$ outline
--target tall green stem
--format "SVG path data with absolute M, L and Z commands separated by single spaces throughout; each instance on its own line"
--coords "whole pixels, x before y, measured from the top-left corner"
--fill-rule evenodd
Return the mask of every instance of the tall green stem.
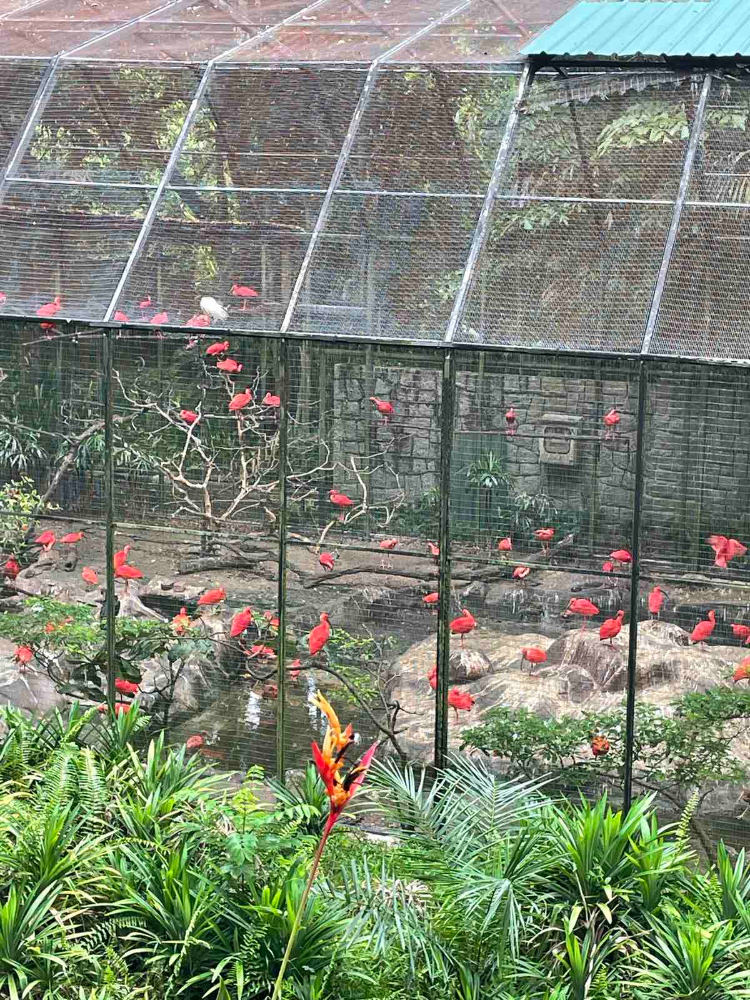
M 280 995 L 286 971 L 299 929 L 308 898 L 318 870 L 324 849 L 332 827 L 326 826 L 316 851 L 306 886 L 300 901 L 274 989 L 271 1000 L 278 1000 Z

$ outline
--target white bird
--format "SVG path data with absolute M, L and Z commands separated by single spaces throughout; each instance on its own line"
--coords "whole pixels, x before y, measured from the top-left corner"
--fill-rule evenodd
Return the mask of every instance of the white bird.
M 223 321 L 227 319 L 229 314 L 226 308 L 214 298 L 209 296 L 205 296 L 200 299 L 200 307 L 203 312 L 211 318 L 218 321 Z

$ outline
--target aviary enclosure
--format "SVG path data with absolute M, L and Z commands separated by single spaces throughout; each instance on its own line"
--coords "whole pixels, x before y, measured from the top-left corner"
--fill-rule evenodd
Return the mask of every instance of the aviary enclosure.
M 401 759 L 442 760 L 454 749 L 483 753 L 507 774 L 555 773 L 565 787 L 610 788 L 619 799 L 657 788 L 665 812 L 694 807 L 698 836 L 746 839 L 750 778 L 750 562 L 750 396 L 746 326 L 750 89 L 740 67 L 611 66 L 554 68 L 517 62 L 518 44 L 569 4 L 471 2 L 412 2 L 400 22 L 387 3 L 327 0 L 253 27 L 228 21 L 209 4 L 169 4 L 170 17 L 129 10 L 132 21 L 69 39 L 62 56 L 52 27 L 25 19 L 17 58 L 2 58 L 0 324 L 0 524 L 6 583 L 0 603 L 5 660 L 0 695 L 24 708 L 138 699 L 167 731 L 228 772 L 298 768 L 324 723 L 308 697 L 318 689 L 351 700 L 364 743 L 374 737 Z M 333 633 L 312 656 L 307 636 L 326 614 Z

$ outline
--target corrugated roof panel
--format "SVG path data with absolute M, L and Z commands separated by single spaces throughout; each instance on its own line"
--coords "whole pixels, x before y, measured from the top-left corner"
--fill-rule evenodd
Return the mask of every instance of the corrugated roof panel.
M 602 0 L 583 0 L 522 50 L 521 55 L 618 56 L 666 56 L 721 57 L 750 56 L 750 3 L 746 0 Z

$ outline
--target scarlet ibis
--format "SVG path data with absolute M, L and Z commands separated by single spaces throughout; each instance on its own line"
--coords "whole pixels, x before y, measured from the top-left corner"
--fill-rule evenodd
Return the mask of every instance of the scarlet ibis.
M 46 530 L 34 540 L 34 544 L 41 545 L 44 552 L 49 552 L 56 542 L 56 535 L 50 530 Z
M 664 595 L 659 586 L 657 584 L 649 594 L 648 601 L 649 612 L 658 618 L 664 602 Z M 750 629 L 748 629 L 748 634 L 750 634 Z
M 298 658 L 292 661 L 290 669 L 290 676 L 295 682 L 299 676 L 301 669 L 301 660 Z
M 320 615 L 320 624 L 314 627 L 309 634 L 308 640 L 310 656 L 314 656 L 322 650 L 331 637 L 331 629 L 329 615 L 325 612 Z
M 525 661 L 536 664 L 544 662 L 547 660 L 547 653 L 539 647 L 524 647 L 521 649 L 522 661 Z
M 593 737 L 590 744 L 592 753 L 595 758 L 605 756 L 609 753 L 610 747 L 609 741 L 603 736 L 598 735 Z
M 233 284 L 231 288 L 231 294 L 236 297 L 239 297 L 243 299 L 242 311 L 246 311 L 248 299 L 258 298 L 258 292 L 251 287 L 237 284 Z
M 745 657 L 733 673 L 733 682 L 736 683 L 741 680 L 746 679 L 750 680 L 750 657 Z
M 390 402 L 382 400 L 374 396 L 369 397 L 369 398 L 383 418 L 382 423 L 387 424 L 390 418 L 394 413 L 394 407 Z
M 439 601 L 439 592 L 434 592 L 427 595 L 422 598 L 424 604 L 431 607 L 437 605 Z
M 220 370 L 234 374 L 242 371 L 243 365 L 230 358 L 228 358 L 218 362 L 216 367 Z
M 604 437 L 606 441 L 614 438 L 615 430 L 621 419 L 620 414 L 617 409 L 613 407 L 603 416 L 603 421 L 607 429 Z
M 33 657 L 33 650 L 27 644 L 16 648 L 14 655 L 14 659 L 21 664 L 28 664 Z
M 346 495 L 335 490 L 330 490 L 329 494 L 330 502 L 340 509 L 339 521 L 343 522 L 345 517 L 345 509 L 354 505 L 354 501 Z
M 203 296 L 200 300 L 199 304 L 202 311 L 213 320 L 220 321 L 225 321 L 229 315 L 227 309 L 217 300 L 210 296 Z
M 516 566 L 513 571 L 512 578 L 522 580 L 526 579 L 530 573 L 530 568 L 526 566 Z
M 207 348 L 206 353 L 207 356 L 215 356 L 226 352 L 229 348 L 229 340 L 224 340 L 226 341 L 213 343 Z
M 512 406 L 505 412 L 505 418 L 507 427 L 506 432 L 506 436 L 514 436 L 517 431 L 517 414 Z
M 237 394 L 231 399 L 228 409 L 232 412 L 239 411 L 251 403 L 253 399 L 252 393 L 249 387 L 245 391 Z
M 437 689 L 437 664 L 435 664 L 428 674 L 428 681 L 432 689 L 435 690 Z
M 450 623 L 450 633 L 460 635 L 461 643 L 463 647 L 464 636 L 472 631 L 478 625 L 476 620 L 468 609 L 462 609 L 462 614 Z
M 440 554 L 440 550 L 438 546 L 429 540 L 427 543 L 426 543 L 430 553 L 436 561 L 436 563 L 439 558 Z
M 151 307 L 152 302 L 150 294 L 143 299 L 139 303 L 139 309 L 143 311 Z
M 333 570 L 334 566 L 334 559 L 332 554 L 328 552 L 322 552 L 319 558 L 319 563 L 325 571 L 329 571 Z
M 7 300 L 7 296 L 4 292 L 0 292 L 0 306 L 5 304 Z
M 125 590 L 128 591 L 130 580 L 143 579 L 143 574 L 141 570 L 136 567 L 132 566 L 125 561 L 115 567 L 114 572 L 115 578 L 125 579 Z
M 500 539 L 497 546 L 498 550 L 502 552 L 507 551 L 512 551 L 512 541 L 510 536 L 507 536 L 501 539 Z
M 694 644 L 704 643 L 710 637 L 714 630 L 715 626 L 715 611 L 709 611 L 707 620 L 701 620 L 694 628 L 690 637 Z
M 59 540 L 61 544 L 75 544 L 81 541 L 84 537 L 84 531 L 79 531 L 77 532 L 72 532 L 65 535 L 61 538 Z
M 2 568 L 2 575 L 10 579 L 15 579 L 20 572 L 20 566 L 15 557 L 11 556 L 5 563 Z
M 379 549 L 390 552 L 398 545 L 398 540 L 394 538 L 383 540 L 379 543 Z M 389 569 L 392 565 L 390 559 L 389 559 L 387 565 Z M 383 567 L 383 563 L 381 560 L 381 567 Z
M 555 529 L 550 527 L 537 529 L 534 533 L 536 538 L 541 542 L 543 554 L 549 554 L 550 550 L 550 546 L 549 544 L 554 537 L 555 533 Z
M 580 615 L 584 617 L 583 631 L 586 627 L 586 618 L 595 616 L 599 613 L 599 609 L 594 603 L 587 599 L 583 598 L 581 599 L 571 599 L 569 604 L 563 615 L 567 616 L 571 614 Z
M 36 315 L 43 318 L 52 317 L 57 314 L 61 307 L 61 298 L 58 294 L 51 302 L 47 303 L 38 308 L 36 312 Z
M 128 317 L 123 311 L 116 310 L 113 317 L 114 321 L 126 323 L 130 322 Z
M 132 707 L 133 703 L 117 702 L 113 707 L 116 715 L 124 714 L 128 714 Z M 108 706 L 105 702 L 98 706 L 98 710 L 102 715 L 108 711 Z
M 621 548 L 610 553 L 610 559 L 625 564 L 632 562 L 632 554 L 627 550 Z
M 721 535 L 710 535 L 707 542 L 715 552 L 715 558 L 714 565 L 720 568 L 727 568 L 729 561 L 736 557 L 745 555 L 747 551 L 747 547 L 742 544 L 738 540 Z
M 613 646 L 612 640 L 620 633 L 625 612 L 621 609 L 617 614 L 615 618 L 606 619 L 599 628 L 599 637 L 600 641 L 609 640 L 609 645 Z
M 123 549 L 114 553 L 113 562 L 115 568 L 125 563 L 128 557 L 129 552 L 131 548 L 131 544 L 126 544 Z
M 193 734 L 186 739 L 185 745 L 188 750 L 193 750 L 198 749 L 204 745 L 206 741 L 202 735 L 198 734 Z
M 281 404 L 280 396 L 274 395 L 270 392 L 267 392 L 264 397 L 262 401 L 262 405 L 273 408 L 279 408 Z
M 150 321 L 150 325 L 158 326 L 166 323 L 170 320 L 167 311 L 163 311 L 163 310 L 158 312 L 154 315 Z
M 449 691 L 447 700 L 449 705 L 454 708 L 457 722 L 458 720 L 458 710 L 470 711 L 475 704 L 475 700 L 471 694 L 467 692 L 463 692 L 458 688 L 453 688 Z
M 611 573 L 614 571 L 615 567 L 613 562 L 607 559 L 602 565 L 602 571 L 606 573 Z
M 136 695 L 139 691 L 139 686 L 136 682 L 131 682 L 121 678 L 115 678 L 115 689 L 119 694 Z
M 249 627 L 253 624 L 254 619 L 251 607 L 246 607 L 240 611 L 233 617 L 230 628 L 230 638 L 234 638 L 242 634 Z
M 731 626 L 733 634 L 737 639 L 744 640 L 750 637 L 750 627 L 743 624 L 732 623 Z
M 184 409 L 180 411 L 180 417 L 185 423 L 192 424 L 199 420 L 199 414 L 191 410 Z
M 210 606 L 218 604 L 226 598 L 226 592 L 222 586 L 214 589 L 211 589 L 202 594 L 197 603 L 200 606 Z
M 97 574 L 91 567 L 85 566 L 83 569 L 81 574 L 82 578 L 85 582 L 96 586 L 100 582 Z
M 188 614 L 186 607 L 181 607 L 179 613 L 172 618 L 171 623 L 174 632 L 178 635 L 184 635 L 189 631 L 193 624 Z
M 205 328 L 210 326 L 210 318 L 203 313 L 197 313 L 190 317 L 190 319 L 185 323 L 186 327 L 197 328 Z
M 270 659 L 275 657 L 276 655 L 275 651 L 270 647 L 263 644 L 256 644 L 251 646 L 248 656 L 253 657 L 267 658 Z

